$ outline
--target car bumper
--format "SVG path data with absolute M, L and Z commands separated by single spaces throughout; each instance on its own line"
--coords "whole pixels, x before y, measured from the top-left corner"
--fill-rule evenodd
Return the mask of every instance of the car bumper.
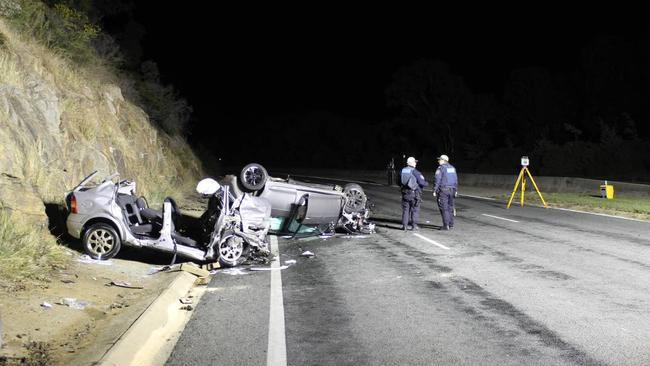
M 66 224 L 68 232 L 72 237 L 76 238 L 80 238 L 82 229 L 84 224 L 86 220 L 86 216 L 84 215 L 70 214 L 67 219 Z

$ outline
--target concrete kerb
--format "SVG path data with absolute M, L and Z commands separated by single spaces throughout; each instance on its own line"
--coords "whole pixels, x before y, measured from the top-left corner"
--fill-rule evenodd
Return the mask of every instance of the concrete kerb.
M 110 349 L 98 363 L 104 366 L 149 365 L 164 365 L 172 351 L 185 325 L 191 316 L 191 311 L 181 310 L 182 305 L 179 299 L 187 296 L 188 292 L 193 288 L 197 277 L 184 271 L 178 271 L 176 276 L 171 282 Z M 198 302 L 199 298 L 194 296 L 194 305 Z

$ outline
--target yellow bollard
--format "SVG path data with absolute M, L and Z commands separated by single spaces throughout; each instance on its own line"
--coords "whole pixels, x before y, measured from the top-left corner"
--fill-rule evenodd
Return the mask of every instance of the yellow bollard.
M 601 195 L 602 198 L 613 199 L 614 197 L 614 186 L 609 184 L 608 184 L 606 180 L 604 185 L 600 185 Z

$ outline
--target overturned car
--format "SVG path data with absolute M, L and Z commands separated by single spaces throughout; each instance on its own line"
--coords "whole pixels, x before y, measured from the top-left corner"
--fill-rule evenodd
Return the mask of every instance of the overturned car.
M 245 166 L 241 171 L 238 177 L 228 175 L 224 181 L 231 186 L 236 197 L 249 192 L 270 202 L 272 208 L 271 215 L 275 220 L 271 230 L 275 233 L 296 235 L 305 226 L 310 227 L 321 233 L 333 232 L 339 229 L 351 234 L 361 233 L 366 234 L 374 232 L 375 226 L 368 221 L 370 211 L 368 207 L 368 199 L 362 187 L 357 184 L 351 183 L 344 186 L 298 181 L 289 177 L 285 178 L 272 178 L 261 164 L 252 163 Z

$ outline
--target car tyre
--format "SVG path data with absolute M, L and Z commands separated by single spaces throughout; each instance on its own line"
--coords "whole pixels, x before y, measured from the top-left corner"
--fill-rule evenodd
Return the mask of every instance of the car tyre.
M 256 163 L 252 163 L 245 166 L 242 170 L 239 177 L 239 181 L 244 189 L 248 191 L 253 192 L 260 190 L 263 188 L 268 178 L 268 174 L 266 170 L 262 165 Z
M 219 255 L 218 260 L 221 265 L 225 267 L 234 267 L 240 265 L 248 258 L 248 254 L 250 249 L 248 243 L 242 238 L 235 235 L 231 235 L 221 242 L 218 247 L 218 251 Z
M 82 240 L 84 250 L 92 259 L 110 259 L 117 255 L 121 248 L 121 240 L 115 229 L 111 225 L 104 223 L 95 223 L 88 228 L 84 233 Z
M 347 198 L 346 203 L 344 209 L 346 213 L 356 213 L 360 212 L 366 208 L 367 197 L 363 189 L 359 184 L 352 183 L 345 185 L 345 186 L 343 191 Z

